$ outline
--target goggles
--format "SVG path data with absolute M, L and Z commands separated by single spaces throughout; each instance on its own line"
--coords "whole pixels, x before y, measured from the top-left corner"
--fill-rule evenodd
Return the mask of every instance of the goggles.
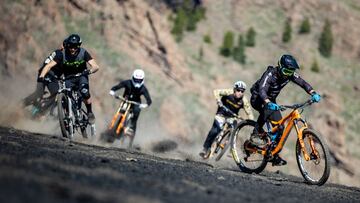
M 68 44 L 67 47 L 69 49 L 76 49 L 80 47 L 80 45 L 78 44 Z
M 281 68 L 281 73 L 286 76 L 290 76 L 294 74 L 295 70 L 295 69 Z
M 244 93 L 245 89 L 241 88 L 234 88 L 235 91 Z
M 143 81 L 143 79 L 139 79 L 133 78 L 133 81 L 136 83 L 142 83 Z

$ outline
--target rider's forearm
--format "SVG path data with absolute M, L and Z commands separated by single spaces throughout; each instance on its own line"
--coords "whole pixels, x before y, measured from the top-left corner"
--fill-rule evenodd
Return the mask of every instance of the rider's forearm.
M 91 72 L 95 72 L 99 70 L 99 66 L 98 65 L 94 59 L 92 59 L 89 61 L 88 62 L 90 65 L 90 70 Z
M 43 78 L 44 78 L 47 73 L 49 72 L 52 67 L 56 65 L 56 62 L 54 61 L 52 61 L 47 64 L 45 66 L 41 72 L 40 76 L 38 77 Z

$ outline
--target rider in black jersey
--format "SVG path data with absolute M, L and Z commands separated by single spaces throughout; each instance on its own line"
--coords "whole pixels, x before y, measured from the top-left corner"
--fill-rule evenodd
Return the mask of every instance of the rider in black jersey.
M 40 113 L 44 113 L 55 101 L 55 97 L 57 93 L 59 87 L 56 78 L 61 76 L 62 72 L 61 72 L 59 64 L 52 68 L 52 70 L 47 73 L 44 80 L 40 79 L 39 78 L 41 72 L 45 66 L 45 65 L 49 63 L 54 59 L 55 55 L 63 50 L 66 45 L 66 38 L 63 42 L 63 43 L 61 48 L 56 50 L 49 55 L 43 62 L 41 66 L 38 71 L 36 88 L 34 92 L 25 98 L 23 99 L 23 103 L 24 107 L 31 105 L 38 101 L 43 97 L 45 89 L 46 86 L 50 93 L 49 100 L 40 108 L 42 109 L 36 109 L 36 111 L 40 111 Z
M 109 93 L 110 95 L 114 96 L 116 91 L 122 88 L 124 88 L 123 98 L 136 102 L 141 103 L 141 98 L 142 94 L 144 96 L 146 100 L 146 104 L 140 104 L 139 106 L 135 105 L 132 106 L 133 116 L 133 117 L 130 124 L 130 128 L 125 130 L 130 134 L 135 135 L 137 121 L 142 108 L 145 108 L 151 105 L 152 101 L 149 93 L 147 89 L 144 84 L 145 75 L 144 71 L 140 69 L 136 69 L 133 73 L 133 74 L 131 79 L 122 81 L 118 84 L 112 87 Z
M 257 123 L 259 131 L 263 131 L 263 126 L 267 119 L 274 121 L 279 121 L 282 117 L 280 112 L 279 107 L 276 103 L 276 99 L 280 92 L 283 87 L 284 87 L 291 81 L 304 89 L 307 93 L 311 95 L 313 101 L 319 102 L 321 98 L 310 85 L 304 80 L 300 76 L 296 71 L 299 67 L 299 66 L 294 57 L 290 55 L 283 55 L 278 62 L 278 66 L 276 67 L 269 66 L 258 81 L 252 86 L 251 90 L 251 103 L 252 107 L 260 113 L 260 114 L 257 120 Z M 286 161 L 281 158 L 277 155 L 273 160 L 273 165 L 285 165 Z M 258 134 L 263 132 L 254 132 L 251 137 L 250 142 L 251 140 L 255 145 L 258 138 Z M 279 130 L 278 135 L 279 138 L 282 133 L 282 130 Z M 281 125 L 279 129 L 284 129 Z
M 60 64 L 61 69 L 62 73 L 66 76 L 81 73 L 85 73 L 80 77 L 72 79 L 66 81 L 66 87 L 78 87 L 86 105 L 89 121 L 92 125 L 95 121 L 95 117 L 92 111 L 90 90 L 89 89 L 88 74 L 97 71 L 99 67 L 95 60 L 92 57 L 85 49 L 80 47 L 82 43 L 80 36 L 76 34 L 71 34 L 66 40 L 66 44 L 65 49 L 61 52 L 57 52 L 52 61 L 44 67 L 40 75 L 39 79 L 44 81 L 44 77 L 48 72 L 51 69 L 57 64 Z M 87 69 L 87 63 L 90 64 L 90 69 Z
M 209 132 L 205 141 L 203 145 L 203 150 L 199 154 L 202 158 L 207 159 L 210 154 L 210 148 L 212 143 L 216 137 L 221 131 L 223 127 L 226 118 L 234 117 L 232 113 L 237 114 L 239 113 L 240 109 L 244 109 L 249 119 L 253 119 L 254 117 L 251 109 L 250 104 L 244 93 L 246 89 L 246 84 L 242 81 L 236 81 L 233 88 L 225 89 L 218 89 L 214 90 L 214 95 L 216 99 L 218 104 L 218 108 L 215 117 L 212 127 Z M 232 112 L 229 112 L 225 109 L 228 109 Z

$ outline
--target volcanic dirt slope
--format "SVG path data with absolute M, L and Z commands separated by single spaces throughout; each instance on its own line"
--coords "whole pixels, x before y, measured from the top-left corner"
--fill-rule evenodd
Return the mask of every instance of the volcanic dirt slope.
M 305 111 L 306 117 L 328 142 L 335 166 L 329 181 L 345 184 L 360 186 L 360 172 L 356 166 L 360 164 L 360 140 L 358 135 L 360 114 L 359 61 L 360 8 L 358 0 L 337 1 L 283 0 L 272 1 L 258 0 L 235 0 L 229 1 L 207 0 L 202 1 L 206 9 L 206 18 L 199 23 L 196 32 L 186 32 L 182 42 L 177 43 L 171 33 L 172 23 L 168 18 L 173 13 L 166 3 L 181 2 L 181 0 L 160 0 L 134 1 L 127 0 L 99 1 L 71 0 L 64 1 L 18 0 L 4 0 L 0 6 L 0 98 L 0 124 L 28 130 L 36 128 L 37 131 L 46 132 L 47 128 L 28 121 L 20 114 L 18 101 L 33 91 L 38 66 L 47 54 L 60 45 L 65 36 L 71 33 L 79 33 L 83 39 L 83 45 L 95 58 L 101 67 L 101 71 L 91 76 L 90 86 L 97 120 L 96 124 L 99 132 L 105 127 L 118 104 L 108 94 L 109 89 L 120 79 L 128 78 L 136 65 L 142 67 L 146 73 L 146 84 L 154 101 L 150 108 L 145 110 L 140 117 L 138 132 L 140 140 L 170 139 L 177 138 L 198 152 L 212 122 L 216 107 L 212 93 L 212 89 L 230 87 L 232 82 L 239 79 L 245 80 L 249 86 L 255 82 L 267 65 L 276 63 L 276 59 L 283 53 L 291 53 L 297 57 L 302 67 L 300 74 L 322 94 L 328 95 L 321 103 Z M 246 48 L 247 64 L 241 65 L 218 54 L 225 31 L 230 30 L 237 34 L 244 34 L 251 25 L 257 31 L 256 46 Z M 333 56 L 328 59 L 321 57 L 317 50 L 317 42 L 326 18 L 331 21 L 335 40 Z M 281 104 L 299 102 L 308 97 L 300 88 L 288 86 L 277 101 Z M 293 157 L 293 145 L 288 144 L 281 154 L 288 159 L 289 165 L 280 169 L 291 174 L 297 174 L 296 162 L 291 162 L 290 153 Z M 281 42 L 283 23 L 290 18 L 294 29 L 293 39 L 288 45 Z M 311 33 L 304 35 L 296 34 L 299 25 L 306 16 L 311 20 Z M 320 64 L 320 75 L 312 72 L 310 67 L 315 58 Z M 211 36 L 212 44 L 204 43 L 202 38 L 206 35 Z M 203 49 L 203 60 L 199 60 L 199 51 Z
M 262 201 L 289 202 L 360 202 L 360 189 L 331 184 L 327 184 L 320 187 L 307 185 L 299 178 L 278 174 L 268 173 L 260 175 L 251 175 L 239 172 L 213 167 L 199 162 L 165 159 L 136 152 L 123 150 L 115 148 L 107 148 L 76 143 L 59 137 L 41 134 L 35 134 L 10 128 L 0 127 L 0 202 L 130 202 L 232 202 L 236 200 L 242 200 L 246 202 Z

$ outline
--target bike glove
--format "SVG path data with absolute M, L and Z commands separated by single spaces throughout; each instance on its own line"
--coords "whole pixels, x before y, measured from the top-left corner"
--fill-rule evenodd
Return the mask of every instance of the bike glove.
M 280 109 L 280 108 L 276 103 L 270 102 L 266 104 L 267 109 L 276 111 Z
M 148 104 L 141 104 L 138 106 L 142 109 L 148 107 Z
M 110 89 L 109 93 L 112 97 L 113 96 L 115 95 L 115 91 L 111 90 Z
M 319 102 L 321 99 L 321 97 L 318 93 L 314 92 L 311 97 L 313 102 Z
M 44 78 L 42 77 L 38 77 L 37 80 L 37 82 L 43 83 L 44 82 Z
M 91 74 L 91 70 L 87 69 L 85 69 L 82 74 L 84 75 L 88 75 Z

